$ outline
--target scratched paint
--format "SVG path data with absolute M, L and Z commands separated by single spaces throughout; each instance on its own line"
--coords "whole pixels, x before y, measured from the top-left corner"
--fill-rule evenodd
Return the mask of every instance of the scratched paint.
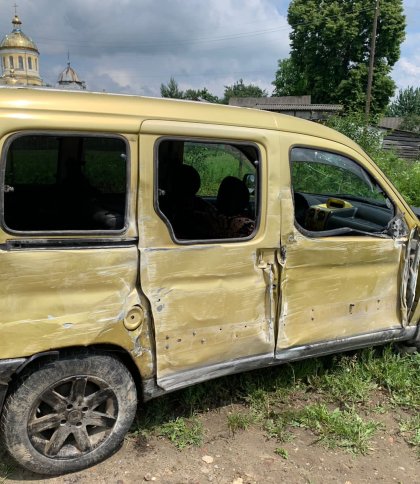
M 122 324 L 122 316 L 133 304 L 133 291 L 135 294 L 138 262 L 136 247 L 120 249 L 65 250 L 50 250 L 0 251 L 0 264 L 3 282 L 0 286 L 0 308 L 2 337 L 0 341 L 0 352 L 3 358 L 16 357 L 16 339 L 18 335 L 20 357 L 53 348 L 101 343 L 116 343 L 115 336 L 120 344 L 127 345 L 127 336 Z
M 404 316 L 403 306 L 408 278 L 404 276 L 404 268 L 411 256 L 405 257 L 408 238 L 334 237 L 320 238 L 304 236 L 296 227 L 290 177 L 289 152 L 293 145 L 318 146 L 353 158 L 379 179 L 411 233 L 420 225 L 401 197 L 354 143 L 337 133 L 312 123 L 268 113 L 191 103 L 83 93 L 65 93 L 10 89 L 1 91 L 0 114 L 0 142 L 4 147 L 10 132 L 50 130 L 104 132 L 122 135 L 130 145 L 131 158 L 128 209 L 128 229 L 121 237 L 123 242 L 139 240 L 124 248 L 53 250 L 0 250 L 1 283 L 0 288 L 0 358 L 17 358 L 52 349 L 99 344 L 119 346 L 131 355 L 152 395 L 156 379 L 176 380 L 176 375 L 199 369 L 201 376 L 190 379 L 206 379 L 206 367 L 224 365 L 225 374 L 241 359 L 247 360 L 251 369 L 261 361 L 268 364 L 272 355 L 303 346 L 387 330 L 417 323 L 420 319 L 419 288 L 411 281 L 415 300 Z M 166 222 L 157 213 L 154 205 L 156 144 L 161 136 L 253 142 L 261 153 L 261 181 L 260 220 L 255 237 L 248 241 L 182 245 L 173 240 Z M 132 332 L 124 328 L 124 320 L 129 310 L 140 305 L 145 315 L 143 323 Z M 23 237 L 0 230 L 0 244 Z M 407 265 L 407 274 L 416 274 L 414 265 Z M 41 236 L 25 234 L 25 238 L 43 240 Z

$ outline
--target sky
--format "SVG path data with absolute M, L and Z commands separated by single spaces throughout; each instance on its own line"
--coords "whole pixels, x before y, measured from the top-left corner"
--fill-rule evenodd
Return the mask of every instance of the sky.
M 40 52 L 40 70 L 43 81 L 55 86 L 59 74 L 66 66 L 69 57 L 72 66 L 90 90 L 154 96 L 160 96 L 160 86 L 174 76 L 181 90 L 206 88 L 212 93 L 222 97 L 225 86 L 230 85 L 242 78 L 246 84 L 256 84 L 271 94 L 278 60 L 289 56 L 289 27 L 287 21 L 288 0 L 117 0 L 16 0 L 23 32 L 34 40 Z M 406 39 L 401 48 L 401 58 L 394 68 L 392 76 L 399 88 L 420 85 L 420 0 L 403 0 L 407 20 Z M 0 0 L 0 38 L 10 32 L 15 2 L 11 0 Z

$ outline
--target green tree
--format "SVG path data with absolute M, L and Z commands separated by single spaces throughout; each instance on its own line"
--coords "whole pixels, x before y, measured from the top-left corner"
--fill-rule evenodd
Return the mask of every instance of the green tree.
M 202 100 L 213 103 L 219 103 L 220 101 L 218 97 L 209 92 L 207 88 L 205 87 L 197 90 L 193 89 L 187 89 L 184 93 L 183 98 L 186 99 L 198 101 L 202 101 Z
M 243 79 L 241 79 L 230 86 L 225 86 L 224 96 L 222 101 L 224 104 L 228 104 L 231 97 L 265 97 L 268 95 L 266 91 L 262 89 L 258 86 L 253 84 L 244 85 Z
M 276 73 L 276 77 L 272 84 L 273 84 L 275 88 L 273 92 L 273 96 L 296 96 L 308 94 L 307 86 L 304 78 L 299 75 L 298 71 L 293 62 L 289 57 L 278 61 L 278 69 Z
M 210 93 L 206 87 L 198 90 L 194 89 L 188 89 L 185 91 L 180 90 L 176 81 L 172 76 L 167 85 L 162 83 L 160 88 L 161 96 L 166 98 L 170 98 L 192 100 L 199 101 L 204 100 L 209 102 L 216 103 L 220 102 L 218 97 Z
M 420 133 L 420 114 L 411 114 L 404 117 L 402 122 L 400 126 L 400 129 L 414 132 L 419 133 Z
M 287 77 L 293 84 L 297 78 L 307 90 L 306 94 L 311 94 L 314 103 L 340 103 L 348 108 L 362 110 L 365 104 L 370 46 L 370 40 L 376 0 L 291 0 L 288 12 L 288 21 L 292 29 L 290 36 L 291 46 L 290 65 L 285 67 L 296 70 L 295 75 Z M 405 36 L 405 17 L 403 11 L 403 0 L 381 0 L 377 31 L 371 113 L 379 113 L 384 111 L 394 91 L 395 86 L 390 76 L 391 69 L 400 56 L 400 46 Z M 280 83 L 278 89 L 275 83 L 277 91 L 285 92 Z M 278 67 L 284 71 L 284 64 Z M 296 86 L 300 92 L 301 85 Z
M 416 206 L 420 206 L 420 193 L 418 188 L 420 185 L 420 164 L 412 161 L 399 158 L 395 152 L 383 149 L 382 144 L 384 133 L 378 129 L 366 124 L 366 119 L 363 113 L 350 113 L 343 116 L 333 116 L 327 119 L 327 125 L 339 131 L 355 141 L 368 153 L 405 198 L 409 204 Z M 370 121 L 374 125 L 374 118 Z
M 388 110 L 388 114 L 392 116 L 402 116 L 404 117 L 410 115 L 420 115 L 420 87 L 413 88 L 415 87 L 410 86 L 404 89 L 400 89 L 394 101 L 390 105 Z
M 181 99 L 185 96 L 182 90 L 180 90 L 176 81 L 173 77 L 171 77 L 167 85 L 166 85 L 162 83 L 160 87 L 161 96 L 167 98 L 172 98 Z

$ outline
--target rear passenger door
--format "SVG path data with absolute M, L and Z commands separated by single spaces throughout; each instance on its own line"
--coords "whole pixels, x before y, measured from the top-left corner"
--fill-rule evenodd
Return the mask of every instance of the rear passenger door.
M 151 121 L 143 123 L 140 141 L 140 191 L 139 208 L 141 285 L 150 302 L 155 328 L 158 384 L 167 391 L 214 376 L 256 366 L 261 362 L 272 361 L 275 344 L 275 330 L 276 298 L 273 294 L 274 281 L 277 276 L 274 262 L 279 232 L 279 196 L 267 197 L 267 153 L 263 135 L 247 129 Z M 273 216 L 269 231 L 267 219 L 269 211 Z M 229 185 L 223 202 L 222 185 Z

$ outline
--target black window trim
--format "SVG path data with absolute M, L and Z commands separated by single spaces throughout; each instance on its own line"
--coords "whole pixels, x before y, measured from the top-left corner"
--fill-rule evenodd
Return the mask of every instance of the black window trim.
M 116 133 L 57 130 L 28 130 L 26 131 L 19 131 L 12 134 L 6 139 L 1 152 L 0 163 L 0 202 L 1 206 L 0 215 L 0 227 L 7 234 L 21 236 L 55 236 L 66 235 L 70 236 L 91 235 L 108 236 L 123 235 L 129 229 L 130 211 L 131 161 L 131 154 L 130 145 L 128 139 L 121 134 Z M 10 146 L 15 139 L 25 136 L 39 136 L 37 135 L 71 137 L 113 138 L 122 140 L 126 147 L 126 187 L 125 208 L 124 225 L 122 229 L 116 230 L 75 230 L 25 231 L 12 229 L 6 225 L 4 215 L 4 193 L 7 156 Z
M 257 236 L 261 225 L 262 187 L 262 160 L 261 151 L 257 143 L 252 141 L 237 140 L 220 138 L 206 138 L 191 136 L 175 136 L 166 135 L 158 138 L 154 144 L 154 160 L 153 165 L 154 169 L 153 186 L 153 205 L 155 211 L 163 221 L 167 227 L 171 238 L 174 243 L 184 246 L 193 245 L 207 245 L 211 244 L 247 242 L 253 239 Z M 257 213 L 254 231 L 247 237 L 224 238 L 204 239 L 177 239 L 170 222 L 164 213 L 160 210 L 158 202 L 159 195 L 158 192 L 158 169 L 159 161 L 158 157 L 160 144 L 165 141 L 178 141 L 214 144 L 223 144 L 251 146 L 255 148 L 258 155 L 256 170 L 258 174 L 258 184 L 257 188 L 258 192 L 256 201 L 257 203 Z

